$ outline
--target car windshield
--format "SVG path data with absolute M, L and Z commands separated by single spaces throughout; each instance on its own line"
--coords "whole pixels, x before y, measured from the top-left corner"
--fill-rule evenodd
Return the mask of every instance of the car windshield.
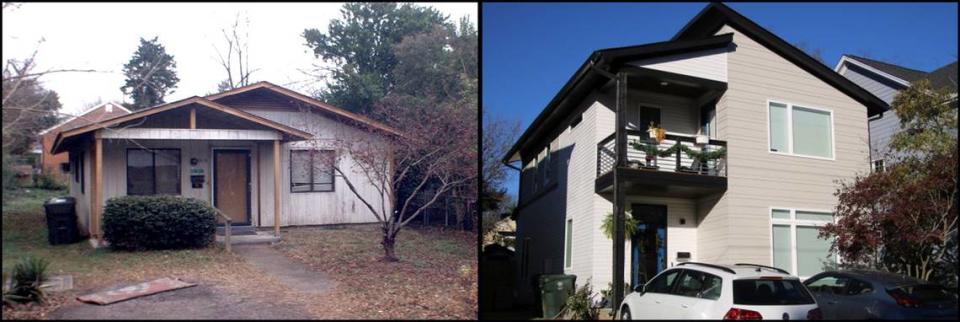
M 897 290 L 905 294 L 914 299 L 924 302 L 955 301 L 956 301 L 956 296 L 943 287 L 936 285 L 924 284 L 919 285 L 910 285 L 898 287 Z
M 733 294 L 734 304 L 747 305 L 792 305 L 813 304 L 815 303 L 813 298 L 797 279 L 764 279 L 742 279 L 733 281 Z

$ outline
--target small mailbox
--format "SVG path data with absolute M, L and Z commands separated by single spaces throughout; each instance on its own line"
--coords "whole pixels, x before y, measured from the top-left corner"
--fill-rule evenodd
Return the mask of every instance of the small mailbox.
M 198 188 L 196 189 L 202 188 L 205 181 L 204 169 L 199 167 L 191 168 L 191 175 L 190 177 L 192 188 Z

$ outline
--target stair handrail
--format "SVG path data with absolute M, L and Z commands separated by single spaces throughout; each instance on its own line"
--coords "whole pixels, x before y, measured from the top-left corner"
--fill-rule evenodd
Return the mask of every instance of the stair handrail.
M 217 215 L 221 217 L 225 220 L 225 237 L 224 239 L 225 247 L 228 252 L 232 252 L 231 243 L 231 234 L 232 228 L 231 230 L 232 219 L 221 211 L 219 208 L 213 207 Z

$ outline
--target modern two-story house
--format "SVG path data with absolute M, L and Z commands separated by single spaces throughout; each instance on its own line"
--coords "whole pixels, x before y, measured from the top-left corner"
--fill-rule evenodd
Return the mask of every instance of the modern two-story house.
M 376 218 L 346 185 L 343 176 L 335 173 L 332 162 L 336 162 L 359 193 L 372 202 L 389 197 L 371 184 L 372 178 L 361 172 L 352 155 L 342 155 L 331 142 L 373 137 L 370 141 L 401 135 L 397 130 L 378 122 L 268 82 L 259 83 L 204 97 L 195 96 L 129 113 L 60 132 L 49 149 L 52 154 L 68 152 L 70 168 L 70 195 L 77 199 L 76 209 L 82 230 L 95 241 L 102 240 L 102 213 L 106 201 L 116 196 L 169 194 L 204 200 L 232 219 L 234 229 L 269 227 L 278 235 L 281 226 L 361 223 L 377 222 Z
M 930 72 L 926 72 L 889 63 L 853 55 L 845 54 L 841 58 L 834 69 L 838 73 L 851 80 L 887 103 L 891 104 L 898 93 L 910 86 L 913 82 L 923 79 L 927 79 L 933 88 L 947 88 L 956 94 L 957 90 L 957 60 L 951 63 L 938 68 Z M 880 114 L 873 116 L 869 119 L 871 156 L 871 163 L 875 171 L 881 171 L 895 159 L 889 146 L 890 141 L 893 135 L 900 131 L 901 127 L 900 120 L 893 110 L 887 110 Z
M 539 274 L 575 274 L 579 285 L 588 278 L 596 291 L 624 282 L 635 285 L 680 262 L 689 261 L 726 264 L 751 263 L 778 267 L 800 276 L 810 276 L 835 263 L 837 258 L 828 255 L 829 241 L 818 237 L 817 227 L 833 220 L 835 180 L 851 178 L 870 169 L 868 118 L 887 109 L 887 103 L 723 4 L 709 4 L 669 41 L 594 51 L 506 154 L 503 161 L 521 169 L 517 215 L 518 299 L 529 302 L 532 282 Z M 602 230 L 604 219 L 611 214 L 615 218 L 630 216 L 636 220 L 635 234 L 626 237 L 621 223 L 610 240 Z M 621 299 L 622 293 L 615 292 L 614 301 Z

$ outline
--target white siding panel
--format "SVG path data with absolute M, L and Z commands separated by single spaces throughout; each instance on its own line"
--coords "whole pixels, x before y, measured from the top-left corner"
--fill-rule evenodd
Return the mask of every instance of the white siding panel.
M 727 82 L 727 54 L 730 50 L 728 47 L 674 55 L 641 60 L 630 62 L 629 64 L 640 67 L 687 75 L 697 77 L 724 82 Z

